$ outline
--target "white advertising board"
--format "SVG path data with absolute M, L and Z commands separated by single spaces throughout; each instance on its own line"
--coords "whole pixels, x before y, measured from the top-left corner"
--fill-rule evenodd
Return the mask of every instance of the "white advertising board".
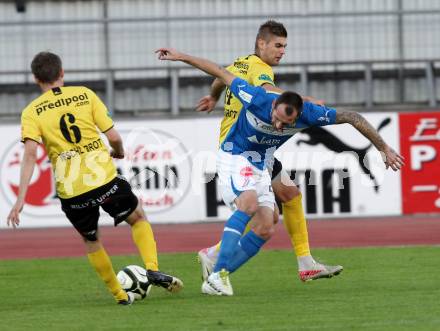
M 381 155 L 373 145 L 361 134 L 350 125 L 346 124 L 317 128 L 313 128 L 296 135 L 277 151 L 277 155 L 287 170 L 297 170 L 295 179 L 301 188 L 306 212 L 309 217 L 323 217 L 391 215 L 401 215 L 400 172 L 395 172 L 390 169 L 386 170 Z M 398 117 L 396 113 L 375 113 L 364 115 L 373 126 L 378 129 L 384 140 L 397 151 L 399 150 L 399 140 Z
M 215 160 L 220 119 L 216 117 L 204 117 L 199 119 L 119 121 L 116 126 L 123 136 L 126 153 L 125 160 L 117 162 L 119 172 L 127 178 L 141 201 L 152 223 L 173 223 L 225 219 L 230 215 L 230 211 L 222 203 L 218 192 L 215 175 Z M 295 172 L 295 179 L 301 188 L 307 217 L 331 217 L 389 215 L 401 214 L 400 174 L 385 169 L 379 154 L 364 137 L 349 125 L 338 125 L 300 133 L 286 143 L 277 153 L 286 170 Z M 69 224 L 62 212 L 54 190 L 52 171 L 45 152 L 41 148 L 21 219 L 23 227 L 64 226 Z M 7 215 L 16 197 L 19 180 L 19 168 L 24 146 L 19 142 L 20 125 L 2 125 L 0 135 L 0 179 L 1 183 L 0 202 L 2 207 L 0 211 L 0 228 L 5 227 Z M 375 113 L 364 115 L 381 134 L 390 145 L 399 151 L 399 135 L 397 115 L 393 113 Z M 112 224 L 107 216 L 102 224 Z M 344 152 L 346 150 L 356 151 L 356 154 Z M 307 186 L 304 181 L 306 177 L 310 179 Z
M 211 167 L 211 172 L 215 172 L 215 159 L 219 124 L 218 120 L 189 119 L 187 120 L 162 120 L 118 121 L 117 128 L 123 137 L 126 154 L 126 159 L 116 162 L 118 171 L 129 180 L 134 191 L 140 199 L 151 223 L 192 222 L 206 218 L 205 195 L 205 169 Z M 39 156 L 29 188 L 25 206 L 21 216 L 21 227 L 58 226 L 70 225 L 62 212 L 56 195 L 52 170 L 46 154 L 42 147 L 38 151 Z M 0 170 L 1 190 L 0 199 L 2 207 L 0 211 L 0 228 L 5 227 L 7 215 L 17 196 L 20 172 L 20 162 L 24 150 L 23 145 L 19 140 L 20 129 L 19 125 L 1 126 L 0 138 L 3 143 L 0 147 Z M 104 216 L 104 222 L 111 224 L 110 218 Z

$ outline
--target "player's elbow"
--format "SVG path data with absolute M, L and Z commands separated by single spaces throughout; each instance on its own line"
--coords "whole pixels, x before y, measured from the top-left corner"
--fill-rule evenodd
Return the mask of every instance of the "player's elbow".
M 227 86 L 231 86 L 234 76 L 230 75 L 223 75 L 219 78 L 223 84 Z
M 231 73 L 224 68 L 220 68 L 220 72 L 218 77 L 224 85 L 229 86 L 231 86 L 232 82 L 236 77 Z
M 112 128 L 113 129 L 108 130 L 105 134 L 109 142 L 112 146 L 115 145 L 121 144 L 122 143 L 122 139 L 120 135 L 116 129 Z
M 352 111 L 338 111 L 336 114 L 336 124 L 340 124 L 347 123 L 352 125 L 356 127 L 358 123 L 362 121 L 363 119 L 362 115 L 356 112 Z
M 37 152 L 32 150 L 33 151 L 27 151 L 29 152 L 25 153 L 23 159 L 25 163 L 28 162 L 35 163 L 37 160 Z

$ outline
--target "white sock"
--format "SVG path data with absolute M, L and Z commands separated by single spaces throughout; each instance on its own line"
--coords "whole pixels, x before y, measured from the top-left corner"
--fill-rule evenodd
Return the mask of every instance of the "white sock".
M 305 256 L 297 257 L 299 271 L 310 270 L 312 270 L 316 268 L 316 265 L 317 263 L 311 255 L 309 255 Z

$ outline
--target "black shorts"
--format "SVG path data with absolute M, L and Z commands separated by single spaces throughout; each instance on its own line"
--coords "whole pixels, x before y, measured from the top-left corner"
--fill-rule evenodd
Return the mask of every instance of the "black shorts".
M 278 159 L 274 157 L 274 161 L 271 174 L 271 180 L 274 180 L 282 170 L 282 164 Z
M 120 177 L 116 178 L 104 185 L 93 190 L 72 198 L 66 199 L 60 198 L 63 211 L 76 230 L 85 238 L 90 241 L 96 241 L 99 216 L 99 208 L 101 207 L 114 218 L 114 222 L 115 226 L 125 220 L 136 208 L 138 204 L 138 199 L 132 191 L 129 183 L 124 179 Z

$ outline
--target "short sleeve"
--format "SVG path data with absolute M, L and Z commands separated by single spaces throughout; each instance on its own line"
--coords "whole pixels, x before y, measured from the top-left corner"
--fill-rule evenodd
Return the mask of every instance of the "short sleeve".
M 230 87 L 231 92 L 238 98 L 245 108 L 249 108 L 251 104 L 257 106 L 263 101 L 261 95 L 266 93 L 264 89 L 260 87 L 256 87 L 251 85 L 244 80 L 239 78 L 235 78 L 232 83 Z
M 25 109 L 22 114 L 21 119 L 21 141 L 24 143 L 26 139 L 30 139 L 35 141 L 39 143 L 41 143 L 41 135 L 42 137 L 41 131 L 37 122 L 35 118 L 33 118 L 30 112 Z
M 86 92 L 91 94 L 92 104 L 92 110 L 94 121 L 96 125 L 99 129 L 101 132 L 105 132 L 111 129 L 114 125 L 112 118 L 111 118 L 107 108 L 103 102 L 101 100 L 93 91 L 89 90 Z
M 249 81 L 252 85 L 257 86 L 261 86 L 265 84 L 269 84 L 273 86 L 275 85 L 274 80 L 274 76 L 272 68 L 268 65 L 254 64 L 251 69 L 251 73 Z
M 332 108 L 329 108 L 325 106 L 318 105 L 308 102 L 304 102 L 303 108 L 303 112 L 301 116 L 309 125 L 314 126 L 323 126 L 328 125 L 335 124 L 336 120 L 336 110 Z

